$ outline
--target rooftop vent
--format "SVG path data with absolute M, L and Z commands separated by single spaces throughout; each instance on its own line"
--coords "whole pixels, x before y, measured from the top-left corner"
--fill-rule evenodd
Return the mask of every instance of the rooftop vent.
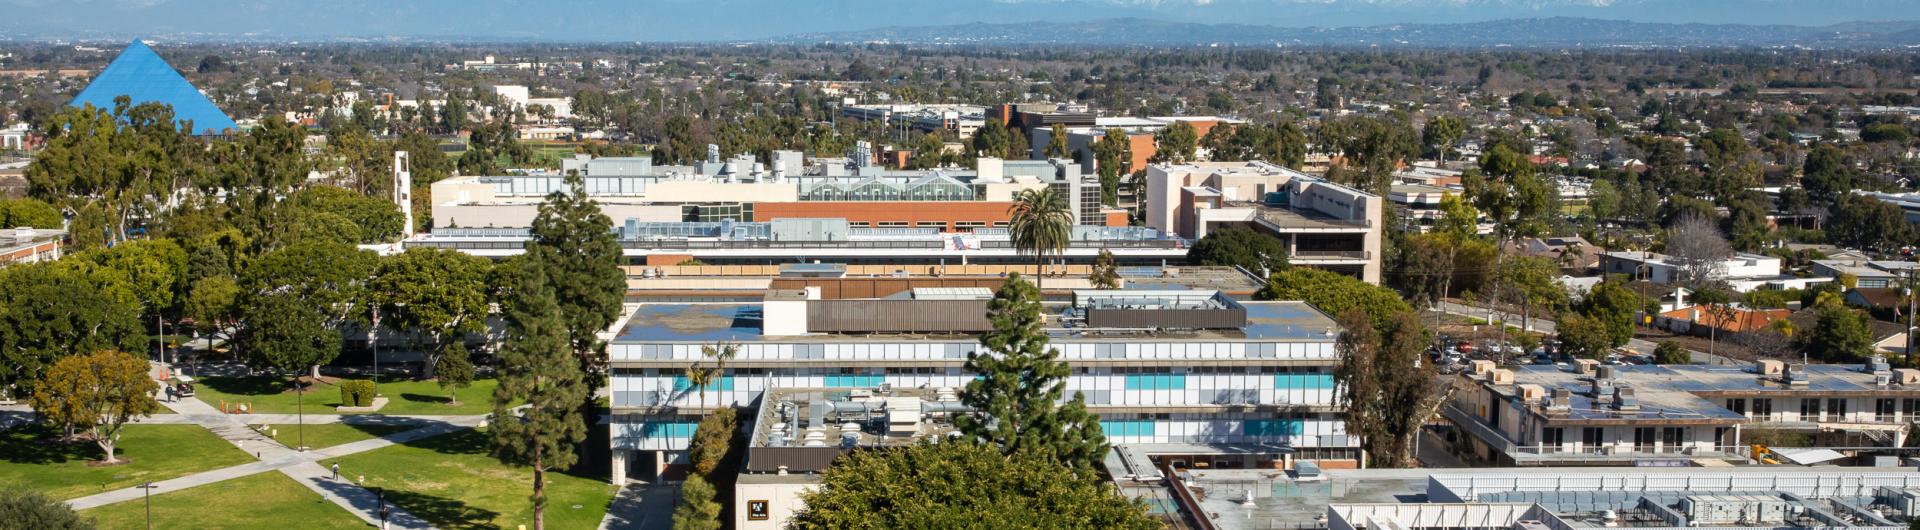
M 1806 371 L 1807 368 L 1805 364 L 1795 363 L 1787 366 L 1783 375 L 1783 379 L 1788 385 L 1795 386 L 1808 385 L 1810 382 L 1809 377 Z
M 1596 369 L 1600 364 L 1599 360 L 1582 358 L 1574 360 L 1574 366 L 1577 374 L 1591 374 L 1595 373 Z
M 1561 388 L 1553 388 L 1551 392 L 1548 403 L 1548 410 L 1566 411 L 1570 409 L 1572 393 L 1571 389 Z
M 1893 381 L 1902 386 L 1920 384 L 1920 369 L 1901 368 L 1893 370 Z
M 1518 386 L 1519 394 L 1523 402 L 1531 404 L 1536 403 L 1546 397 L 1546 389 L 1540 385 L 1534 384 L 1523 384 Z
M 1632 387 L 1623 385 L 1614 387 L 1615 398 L 1613 405 L 1617 410 L 1626 411 L 1636 411 L 1640 409 L 1640 405 Z
M 1784 370 L 1784 362 L 1777 360 L 1763 359 L 1755 362 L 1754 368 L 1755 372 L 1763 376 L 1777 376 L 1782 374 Z
M 1599 379 L 1613 380 L 1616 376 L 1616 367 L 1611 365 L 1598 365 L 1595 369 L 1595 377 Z
M 1890 373 L 1891 368 L 1885 356 L 1881 355 L 1874 355 L 1861 367 L 1864 372 L 1876 374 L 1886 373 Z
M 1513 371 L 1508 369 L 1495 369 L 1489 375 L 1491 383 L 1495 385 L 1509 385 L 1513 384 L 1515 375 Z

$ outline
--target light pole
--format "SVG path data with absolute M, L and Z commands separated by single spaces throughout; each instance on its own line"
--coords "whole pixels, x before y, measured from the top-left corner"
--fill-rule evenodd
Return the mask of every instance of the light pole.
M 153 524 L 151 506 L 151 490 L 157 487 L 150 481 L 139 487 L 143 490 L 145 501 L 145 510 L 146 526 L 147 530 L 152 530 Z

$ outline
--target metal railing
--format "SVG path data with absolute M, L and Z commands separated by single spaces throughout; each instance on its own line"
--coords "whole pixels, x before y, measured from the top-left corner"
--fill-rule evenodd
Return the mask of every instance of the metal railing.
M 1342 259 L 1357 259 L 1361 260 L 1370 259 L 1370 253 L 1366 251 L 1326 250 L 1297 250 L 1292 253 L 1292 257 L 1301 258 Z

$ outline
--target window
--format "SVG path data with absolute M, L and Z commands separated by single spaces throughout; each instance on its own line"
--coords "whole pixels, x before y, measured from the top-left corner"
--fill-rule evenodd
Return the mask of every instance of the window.
M 914 223 L 906 221 L 881 221 L 876 223 L 877 226 L 883 228 L 900 228 L 911 227 Z
M 1594 449 L 1606 445 L 1604 438 L 1604 428 L 1598 427 L 1586 427 L 1582 429 L 1582 442 L 1585 447 L 1589 449 Z
M 1656 442 L 1656 432 L 1655 428 L 1647 427 L 1634 428 L 1634 450 L 1637 452 L 1653 452 Z
M 1827 405 L 1828 413 L 1831 414 L 1836 421 L 1846 421 L 1848 413 L 1848 399 L 1842 398 L 1830 398 Z
M 1823 419 L 1820 404 L 1820 400 L 1816 398 L 1801 399 L 1800 416 L 1802 421 L 1814 421 L 1819 419 Z
M 1775 419 L 1772 404 L 1772 399 L 1768 398 L 1756 398 L 1752 400 L 1752 417 L 1761 420 L 1771 420 Z
M 1555 427 L 1549 427 L 1542 430 L 1541 444 L 1544 452 L 1548 453 L 1559 452 L 1564 441 L 1564 429 Z
M 1890 423 L 1897 421 L 1897 414 L 1896 401 L 1893 399 L 1877 399 L 1875 402 L 1875 416 L 1877 422 Z
M 1727 408 L 1734 413 L 1745 415 L 1746 411 L 1746 399 L 1742 398 L 1727 399 Z
M 1683 444 L 1685 440 L 1685 429 L 1680 427 L 1666 427 L 1661 430 L 1661 445 L 1668 450 L 1672 450 L 1677 451 Z
M 1915 419 L 1916 414 L 1920 414 L 1920 399 L 1902 399 L 1902 413 L 1905 418 L 1909 420 Z

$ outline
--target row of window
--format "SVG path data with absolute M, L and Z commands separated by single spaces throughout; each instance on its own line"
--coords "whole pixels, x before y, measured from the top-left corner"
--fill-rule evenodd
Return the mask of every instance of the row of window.
M 1798 400 L 1800 419 L 1844 418 L 1848 416 L 1851 398 L 1806 398 Z M 1874 420 L 1880 422 L 1896 422 L 1900 417 L 1913 418 L 1920 414 L 1920 399 L 1879 398 L 1873 400 Z M 1726 408 L 1733 412 L 1764 420 L 1777 420 L 1782 419 L 1775 411 L 1773 398 L 1731 398 L 1726 400 Z
M 1073 375 L 1130 375 L 1135 374 L 1156 375 L 1201 375 L 1276 374 L 1276 388 L 1332 388 L 1332 375 L 1313 367 L 1261 366 L 1209 366 L 1180 368 L 1152 367 L 1091 367 L 1079 366 L 1072 369 Z M 965 369 L 957 367 L 923 367 L 852 368 L 843 367 L 825 368 L 728 368 L 721 373 L 731 376 L 795 376 L 820 375 L 964 375 Z M 683 373 L 679 368 L 613 368 L 613 376 L 620 377 L 656 376 Z
M 1123 390 L 1186 390 L 1188 376 L 1179 374 L 1156 373 L 1152 374 L 1130 374 L 1124 376 Z M 1333 376 L 1326 374 L 1280 374 L 1274 376 L 1274 388 L 1284 390 L 1313 390 L 1334 388 Z M 824 386 L 832 388 L 865 387 L 877 387 L 885 382 L 885 375 L 853 372 L 848 369 L 840 369 L 846 371 L 825 376 Z M 709 391 L 735 391 L 735 375 L 718 375 L 701 390 Z M 892 368 L 885 371 L 886 375 L 935 375 L 930 372 L 918 372 L 932 368 Z M 694 388 L 691 381 L 684 375 L 675 375 L 673 386 L 674 392 L 684 392 Z M 747 369 L 728 369 L 727 374 L 740 374 Z M 635 375 L 616 373 L 617 377 Z M 954 370 L 950 375 L 959 375 L 958 370 Z M 645 369 L 647 373 L 658 369 Z
M 1685 444 L 1690 437 L 1689 428 L 1681 427 L 1641 427 L 1633 429 L 1633 443 L 1637 449 L 1649 449 L 1658 446 L 1672 447 Z M 1581 443 L 1586 447 L 1594 447 L 1611 445 L 1605 437 L 1604 427 L 1583 427 L 1581 431 Z M 1551 427 L 1542 429 L 1541 445 L 1549 447 L 1561 446 L 1566 443 L 1566 428 Z

